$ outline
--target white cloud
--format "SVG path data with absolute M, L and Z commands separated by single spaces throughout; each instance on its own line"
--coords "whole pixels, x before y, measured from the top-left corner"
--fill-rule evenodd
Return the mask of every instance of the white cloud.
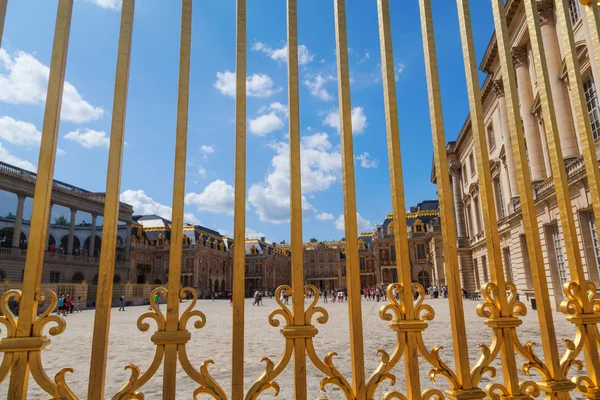
M 249 131 L 258 136 L 264 136 L 272 132 L 283 129 L 285 125 L 283 118 L 288 116 L 288 110 L 287 106 L 279 102 L 273 102 L 268 107 L 264 106 L 259 109 L 259 113 L 263 114 L 249 121 Z
M 207 170 L 203 167 L 200 166 L 198 170 L 198 173 L 200 177 L 205 178 L 207 175 Z
M 106 135 L 105 131 L 97 131 L 89 129 L 85 129 L 85 131 L 81 131 L 78 129 L 68 133 L 63 136 L 65 139 L 73 141 L 88 149 L 98 147 L 103 147 L 108 149 L 110 144 L 110 139 Z
M 213 154 L 215 151 L 215 145 L 202 145 L 200 149 L 201 153 L 206 154 Z
M 275 88 L 273 80 L 266 74 L 254 74 L 246 78 L 246 94 L 250 97 L 268 97 L 283 90 L 281 87 Z M 217 80 L 213 85 L 223 94 L 231 97 L 235 97 L 236 87 L 235 73 L 230 71 L 226 71 L 222 72 L 217 72 Z
M 319 214 L 315 217 L 319 220 L 333 220 L 334 218 L 334 216 L 332 214 L 324 212 L 323 212 Z
M 185 205 L 194 205 L 201 211 L 206 211 L 214 213 L 220 213 L 233 215 L 234 203 L 234 188 L 222 180 L 219 179 L 212 182 L 205 187 L 202 193 L 188 193 L 185 197 Z
M 65 155 L 66 153 L 67 152 L 59 148 L 57 148 L 57 155 Z
M 121 9 L 122 1 L 123 0 L 86 0 L 84 1 L 90 2 L 102 8 L 110 10 L 117 11 Z
M 358 230 L 357 234 L 363 231 L 368 231 L 373 229 L 373 225 L 371 221 L 364 219 L 357 211 L 357 226 Z M 338 230 L 345 231 L 345 219 L 343 214 L 338 217 L 334 223 L 334 227 Z
M 333 75 L 327 75 L 317 74 L 314 78 L 310 75 L 305 76 L 304 84 L 309 90 L 312 96 L 316 97 L 322 100 L 327 101 L 331 100 L 332 98 L 331 94 L 324 87 L 328 82 L 337 80 Z
M 356 157 L 355 156 L 356 160 L 360 161 L 360 166 L 367 169 L 372 168 L 377 168 L 379 160 L 371 158 L 370 153 L 366 152 L 364 152 Z
M 19 121 L 7 116 L 0 117 L 0 137 L 10 143 L 18 145 L 29 146 L 40 146 L 41 132 L 38 131 L 34 124 L 23 121 Z
M 133 207 L 135 215 L 157 215 L 168 220 L 172 220 L 172 208 L 155 201 L 142 190 L 136 191 L 129 189 L 120 194 L 120 201 L 130 205 Z M 201 222 L 191 213 L 184 213 L 184 221 L 187 223 L 198 224 Z
M 0 143 L 0 161 L 4 162 L 23 169 L 34 172 L 38 169 L 33 164 L 26 160 L 21 159 L 11 154 L 7 149 L 3 147 L 2 143 Z
M 396 81 L 398 81 L 399 77 L 403 72 L 406 66 L 405 65 L 403 62 L 398 62 L 396 66 L 395 82 Z
M 253 45 L 252 50 L 256 51 L 260 51 L 268 55 L 272 59 L 278 61 L 287 62 L 288 56 L 288 52 L 287 43 L 282 47 L 278 49 L 274 49 L 267 45 L 261 42 L 257 42 Z M 313 61 L 314 55 L 310 51 L 305 45 L 298 45 L 298 61 L 299 65 L 305 65 Z
M 290 181 L 289 158 L 289 146 L 287 142 L 274 142 L 269 146 L 274 149 L 276 154 L 271 161 L 271 168 L 264 181 L 253 184 L 249 190 L 248 200 L 254 207 L 261 220 L 273 223 L 283 223 L 289 221 L 290 213 Z M 328 135 L 324 133 L 317 133 L 310 136 L 303 136 L 301 146 L 301 155 L 302 191 L 305 196 L 313 192 L 324 191 L 340 179 L 341 171 L 341 156 L 338 150 L 334 148 L 328 139 Z M 303 210 L 306 215 L 316 211 L 303 195 Z
M 363 107 L 359 106 L 353 108 L 351 114 L 353 135 L 362 134 L 367 126 L 367 118 L 364 112 Z M 323 125 L 328 126 L 335 128 L 339 133 L 340 127 L 340 117 L 339 110 L 334 110 L 326 115 L 325 119 L 323 121 Z
M 36 104 L 40 105 L 45 104 L 49 73 L 49 67 L 43 64 L 32 55 L 21 51 L 17 52 L 13 58 L 4 50 L 0 49 L 0 65 L 5 72 L 0 71 L 0 101 L 12 104 Z M 70 83 L 65 81 L 63 95 L 61 113 L 61 119 L 76 123 L 82 123 L 99 119 L 103 116 L 105 110 L 101 107 L 95 107 L 85 101 L 75 87 Z
M 257 232 L 257 231 L 251 228 L 246 228 L 245 233 L 245 237 L 249 239 L 260 239 L 267 236 L 265 234 L 261 232 Z

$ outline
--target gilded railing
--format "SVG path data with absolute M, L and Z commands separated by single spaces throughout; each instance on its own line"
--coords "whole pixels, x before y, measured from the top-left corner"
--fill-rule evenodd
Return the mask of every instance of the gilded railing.
M 524 303 L 518 300 L 517 289 L 504 275 L 483 114 L 468 0 L 456 0 L 483 214 L 485 242 L 492 279 L 480 288 L 483 299 L 476 312 L 491 330 L 491 343 L 479 345 L 481 356 L 471 365 L 463 305 L 452 192 L 446 147 L 431 0 L 419 0 L 436 175 L 440 205 L 445 264 L 448 287 L 452 345 L 444 354 L 454 357 L 454 369 L 442 357 L 442 346 L 427 347 L 423 335 L 436 312 L 425 300 L 425 288 L 412 282 L 407 231 L 398 227 L 394 236 L 399 280 L 386 288 L 388 302 L 378 310 L 381 320 L 388 322 L 396 343 L 393 349 L 379 349 L 380 364 L 366 377 L 360 289 L 350 85 L 345 0 L 334 0 L 338 88 L 346 239 L 345 243 L 352 380 L 342 374 L 334 362 L 335 352 L 319 355 L 314 343 L 319 333 L 316 325 L 328 323 L 328 311 L 319 305 L 319 291 L 314 285 L 306 285 L 303 262 L 297 0 L 287 0 L 288 84 L 290 158 L 291 284 L 278 287 L 274 296 L 278 306 L 267 318 L 270 325 L 280 328 L 285 343 L 278 361 L 264 357 L 265 371 L 253 382 L 244 382 L 244 333 L 245 253 L 244 244 L 246 189 L 246 0 L 237 0 L 235 190 L 232 331 L 232 383 L 230 395 L 208 372 L 212 359 L 198 363 L 186 348 L 191 338 L 188 323 L 201 330 L 209 317 L 199 310 L 195 289 L 181 286 L 181 280 L 192 18 L 192 0 L 182 0 L 181 35 L 172 222 L 168 287 L 157 287 L 149 294 L 150 310 L 139 317 L 136 325 L 141 332 L 150 331 L 151 323 L 157 326 L 151 340 L 156 349 L 150 365 L 144 372 L 134 364 L 123 366 L 131 375 L 113 399 L 142 399 L 145 386 L 163 365 L 162 398 L 176 399 L 176 377 L 178 366 L 197 384 L 192 398 L 206 395 L 216 399 L 256 399 L 270 391 L 278 395 L 283 390 L 277 378 L 293 365 L 295 399 L 307 399 L 307 364 L 309 360 L 322 375 L 320 390 L 333 386 L 347 399 L 373 399 L 397 379 L 396 368 L 403 360 L 406 385 L 383 393 L 383 399 L 525 399 L 537 397 L 543 392 L 546 399 L 567 399 L 577 396 L 600 399 L 600 371 L 599 342 L 600 303 L 596 298 L 596 286 L 585 279 L 564 159 L 561 148 L 551 83 L 542 40 L 537 0 L 523 0 L 556 195 L 571 280 L 563 286 L 565 298 L 560 307 L 577 332 L 574 338 L 562 338 L 566 348 L 561 356 L 550 301 L 547 275 L 528 163 L 504 0 L 491 0 L 503 89 L 498 94 L 508 121 L 510 136 L 506 141 L 515 163 L 520 208 L 536 300 L 541 352 L 534 351 L 534 343 L 519 340 L 521 318 L 528 312 Z M 50 379 L 43 368 L 41 355 L 51 340 L 45 335 L 62 334 L 68 326 L 60 316 L 51 314 L 59 302 L 56 293 L 40 288 L 43 265 L 73 0 L 59 0 L 29 239 L 22 290 L 10 289 L 0 297 L 0 321 L 7 333 L 1 341 L 0 383 L 10 375 L 8 399 L 26 399 L 30 375 L 52 399 L 77 399 L 66 383 L 67 366 Z M 87 399 L 105 399 L 110 311 L 112 300 L 120 184 L 134 10 L 134 0 L 123 0 L 112 118 L 102 243 Z M 393 215 L 397 222 L 406 218 L 389 0 L 377 0 L 385 116 Z M 594 215 L 600 215 L 600 174 L 585 98 L 567 0 L 555 0 L 554 5 L 560 34 Z M 591 39 L 591 57 L 600 66 L 600 15 L 596 1 L 581 0 Z M 445 377 L 447 390 L 424 389 L 419 372 L 423 362 L 430 365 L 429 378 Z M 481 387 L 483 375 L 495 376 L 494 363 L 501 361 L 502 379 Z M 0 40 L 6 15 L 7 0 L 0 0 Z M 21 302 L 18 318 L 8 304 L 14 300 Z M 155 302 L 156 297 L 166 298 L 167 305 L 165 313 Z M 180 299 L 193 299 L 180 316 Z M 282 293 L 292 298 L 291 308 L 281 301 Z M 571 372 L 585 367 L 586 375 Z M 40 310 L 39 303 L 49 303 L 49 307 Z M 519 366 L 518 355 L 525 361 Z

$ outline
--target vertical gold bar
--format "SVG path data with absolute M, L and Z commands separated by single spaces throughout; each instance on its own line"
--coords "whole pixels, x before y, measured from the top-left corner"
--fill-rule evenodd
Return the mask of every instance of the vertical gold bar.
M 24 271 L 21 300 L 16 337 L 29 337 L 37 314 L 38 303 L 35 299 L 35 295 L 39 291 L 41 279 L 52 191 L 57 142 L 68 49 L 73 4 L 73 0 L 59 0 L 56 21 L 43 126 L 33 204 L 30 233 Z M 11 372 L 8 399 L 26 399 L 29 377 L 28 352 L 15 352 Z
M 353 388 L 356 399 L 366 399 L 363 338 L 360 286 L 359 255 L 358 250 L 356 196 L 351 113 L 350 80 L 349 74 L 345 0 L 334 0 L 337 56 L 338 90 L 340 121 L 340 134 L 342 154 L 344 207 L 346 246 L 346 263 L 348 294 L 349 326 L 351 353 Z
M 471 124 L 475 147 L 483 220 L 488 260 L 492 282 L 497 284 L 500 316 L 509 316 L 513 311 L 509 309 L 504 276 L 496 215 L 496 209 L 493 194 L 491 174 L 489 166 L 489 156 L 487 150 L 483 112 L 478 76 L 469 6 L 468 0 L 457 0 L 461 36 L 471 117 Z M 513 396 L 520 393 L 518 376 L 512 334 L 513 330 L 507 329 L 504 332 L 504 342 L 500 353 L 501 355 L 504 380 L 506 388 Z
M 232 399 L 242 399 L 244 395 L 244 313 L 245 291 L 245 227 L 246 183 L 246 48 L 246 0 L 237 0 L 236 31 L 236 79 L 235 166 L 234 244 L 233 251 L 233 283 L 232 372 Z
M 556 0 L 556 14 L 561 31 L 560 36 L 563 42 L 565 61 L 568 73 L 573 107 L 575 112 L 576 122 L 580 140 L 592 204 L 596 220 L 600 220 L 600 172 L 596 150 L 584 93 L 583 84 L 574 36 L 570 21 L 568 0 Z M 597 324 L 584 327 L 589 339 L 585 341 L 583 352 L 585 356 L 588 376 L 594 383 L 596 387 L 600 387 L 600 360 L 597 341 L 598 333 Z M 581 303 L 584 314 L 593 314 L 593 308 L 587 296 L 587 283 L 582 263 L 573 265 L 570 261 L 571 279 L 579 283 L 582 288 L 581 295 Z M 576 230 L 572 230 L 576 241 Z
M 550 377 L 555 381 L 565 381 L 566 379 L 560 368 L 560 357 L 558 351 L 556 334 L 553 321 L 552 310 L 548 293 L 548 287 L 536 211 L 528 165 L 525 140 L 519 107 L 515 70 L 511 53 L 511 46 L 505 9 L 504 0 L 492 0 L 492 6 L 493 10 L 501 69 L 504 86 L 511 141 L 516 167 L 516 172 L 520 198 L 522 217 L 526 239 L 535 295 L 538 305 L 537 313 L 538 317 L 545 362 Z M 570 398 L 568 394 L 563 392 L 555 394 L 556 398 Z M 542 390 L 552 393 L 550 384 Z
M 298 46 L 297 19 L 297 0 L 287 0 L 287 28 L 288 50 L 288 79 L 289 129 L 290 151 L 290 175 L 291 233 L 292 302 L 294 321 L 295 326 L 304 325 L 304 281 L 303 258 L 302 223 L 301 164 L 300 135 L 299 106 Z M 305 399 L 307 395 L 306 366 L 306 347 L 304 339 L 295 339 L 294 344 L 295 399 Z
M 592 48 L 589 52 L 594 58 L 597 66 L 600 66 L 600 4 L 598 4 L 594 1 L 590 0 L 580 0 L 584 5 L 584 9 L 589 27 L 592 44 Z M 596 83 L 597 85 L 600 83 Z
M 5 22 L 6 13 L 8 0 L 0 0 L 0 47 L 1 49 L 3 33 Z
M 184 207 L 186 168 L 187 137 L 188 125 L 189 91 L 192 17 L 192 0 L 182 0 L 181 38 L 180 45 L 180 58 L 176 139 L 173 198 L 172 205 L 172 218 L 169 266 L 166 326 L 166 331 L 177 331 L 179 323 L 179 310 L 181 283 L 181 269 L 183 237 Z M 177 355 L 178 344 L 174 343 L 165 344 L 165 357 L 163 381 L 163 399 L 174 399 L 176 395 Z
M 107 177 L 105 202 L 102 233 L 103 237 L 101 255 L 99 264 L 98 285 L 92 344 L 88 390 L 88 399 L 104 400 L 105 379 L 112 299 L 114 268 L 116 256 L 116 245 L 120 204 L 119 197 L 121 180 L 123 148 L 124 144 L 126 111 L 134 14 L 135 0 L 124 0 L 122 4 L 122 10 L 115 83 Z
M 453 345 L 456 370 L 456 375 L 463 391 L 476 389 L 471 380 L 468 348 L 458 260 L 452 192 L 449 176 L 450 175 L 447 157 L 440 84 L 431 4 L 431 0 L 419 0 L 427 82 L 434 153 L 434 158 L 442 227 L 442 237 L 450 306 L 450 313 L 453 336 Z M 389 15 L 385 15 L 384 22 L 388 22 L 388 27 L 384 27 L 385 35 L 391 37 L 386 43 L 385 53 L 390 55 L 385 58 L 388 68 L 393 69 L 394 65 L 392 55 L 391 36 L 389 32 Z
M 382 51 L 382 68 L 387 139 L 393 214 L 397 228 L 395 232 L 395 242 L 397 258 L 397 269 L 399 281 L 404 287 L 401 302 L 405 307 L 405 314 L 406 320 L 413 320 L 415 316 L 413 304 L 412 282 L 407 232 L 403 227 L 406 223 L 406 218 L 399 131 L 395 81 L 392 53 L 385 51 L 387 47 L 391 48 L 391 31 L 385 32 L 384 27 L 384 15 L 389 16 L 389 0 L 378 0 L 380 40 Z M 404 353 L 405 370 L 407 387 L 407 399 L 421 399 L 421 387 L 419 371 L 417 339 L 413 333 L 407 333 L 407 340 Z

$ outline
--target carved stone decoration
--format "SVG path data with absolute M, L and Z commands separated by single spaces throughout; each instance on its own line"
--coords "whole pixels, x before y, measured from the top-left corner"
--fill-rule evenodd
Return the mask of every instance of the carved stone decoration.
M 537 0 L 537 5 L 540 22 L 542 25 L 550 22 L 554 22 L 554 5 L 552 0 Z
M 502 79 L 497 79 L 492 82 L 492 88 L 497 97 L 503 97 L 504 95 L 504 88 Z
M 512 57 L 515 68 L 516 68 L 522 65 L 526 65 L 528 60 L 528 53 L 526 47 L 522 46 L 520 47 L 513 47 L 511 50 Z

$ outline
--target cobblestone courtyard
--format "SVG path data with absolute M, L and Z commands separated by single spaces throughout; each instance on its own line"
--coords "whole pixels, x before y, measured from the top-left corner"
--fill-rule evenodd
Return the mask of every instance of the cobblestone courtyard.
M 143 372 L 151 362 L 155 348 L 150 340 L 154 326 L 147 332 L 140 332 L 136 325 L 137 317 L 147 311 L 147 307 L 130 307 L 123 313 L 114 308 L 112 314 L 109 355 L 107 370 L 106 398 L 111 398 L 127 381 L 130 374 L 122 368 L 131 363 L 139 365 Z M 42 356 L 48 375 L 52 377 L 63 367 L 72 367 L 76 371 L 67 377 L 68 384 L 81 399 L 86 398 L 94 311 L 86 311 L 82 313 L 67 316 L 67 330 L 60 336 L 52 338 L 52 342 Z M 191 361 L 198 368 L 205 359 L 213 359 L 215 364 L 210 367 L 211 375 L 230 393 L 231 329 L 231 309 L 228 301 L 199 301 L 197 307 L 207 315 L 207 325 L 201 330 L 192 330 L 192 341 L 188 344 Z M 283 349 L 283 341 L 278 328 L 273 327 L 267 322 L 268 313 L 278 306 L 274 299 L 265 299 L 263 307 L 253 307 L 249 298 L 246 303 L 246 315 L 245 384 L 247 390 L 264 370 L 264 363 L 259 362 L 264 355 L 277 362 Z M 318 326 L 319 333 L 315 340 L 316 351 L 322 359 L 328 351 L 336 351 L 335 365 L 351 382 L 347 304 L 332 303 L 324 304 L 329 313 L 330 319 L 326 325 Z M 394 334 L 379 317 L 380 302 L 362 301 L 366 372 L 368 377 L 380 362 L 376 350 L 381 347 L 390 353 L 395 344 Z M 443 357 L 449 365 L 453 365 L 451 332 L 447 301 L 442 299 L 425 300 L 433 306 L 437 314 L 424 335 L 428 348 L 438 345 L 444 346 Z M 466 300 L 465 305 L 469 345 L 472 362 L 479 356 L 478 343 L 489 344 L 491 331 L 475 313 L 476 302 Z M 522 341 L 540 341 L 536 311 L 530 311 L 519 330 Z M 280 399 L 293 399 L 293 364 L 277 380 L 281 386 Z M 196 384 L 181 371 L 178 375 L 178 399 L 190 398 Z M 162 367 L 157 374 L 143 389 L 147 399 L 159 399 L 161 395 Z M 308 370 L 309 398 L 315 398 L 323 395 L 319 388 L 320 372 L 309 364 Z M 574 329 L 561 314 L 554 314 L 558 338 L 574 338 Z M 440 377 L 436 383 L 431 383 L 427 376 L 429 365 L 422 361 L 421 366 L 422 387 L 448 388 L 446 381 Z M 395 370 L 398 378 L 395 388 L 404 393 L 403 361 Z M 37 399 L 46 397 L 32 380 L 28 398 Z M 330 389 L 329 399 L 343 398 L 341 392 Z M 5 398 L 8 385 L 6 380 L 0 387 L 0 398 Z M 378 399 L 389 386 L 384 383 L 377 395 Z M 260 398 L 272 398 L 273 392 L 267 392 Z M 482 388 L 491 380 L 487 375 L 482 382 Z M 562 342 L 558 347 L 564 351 Z

